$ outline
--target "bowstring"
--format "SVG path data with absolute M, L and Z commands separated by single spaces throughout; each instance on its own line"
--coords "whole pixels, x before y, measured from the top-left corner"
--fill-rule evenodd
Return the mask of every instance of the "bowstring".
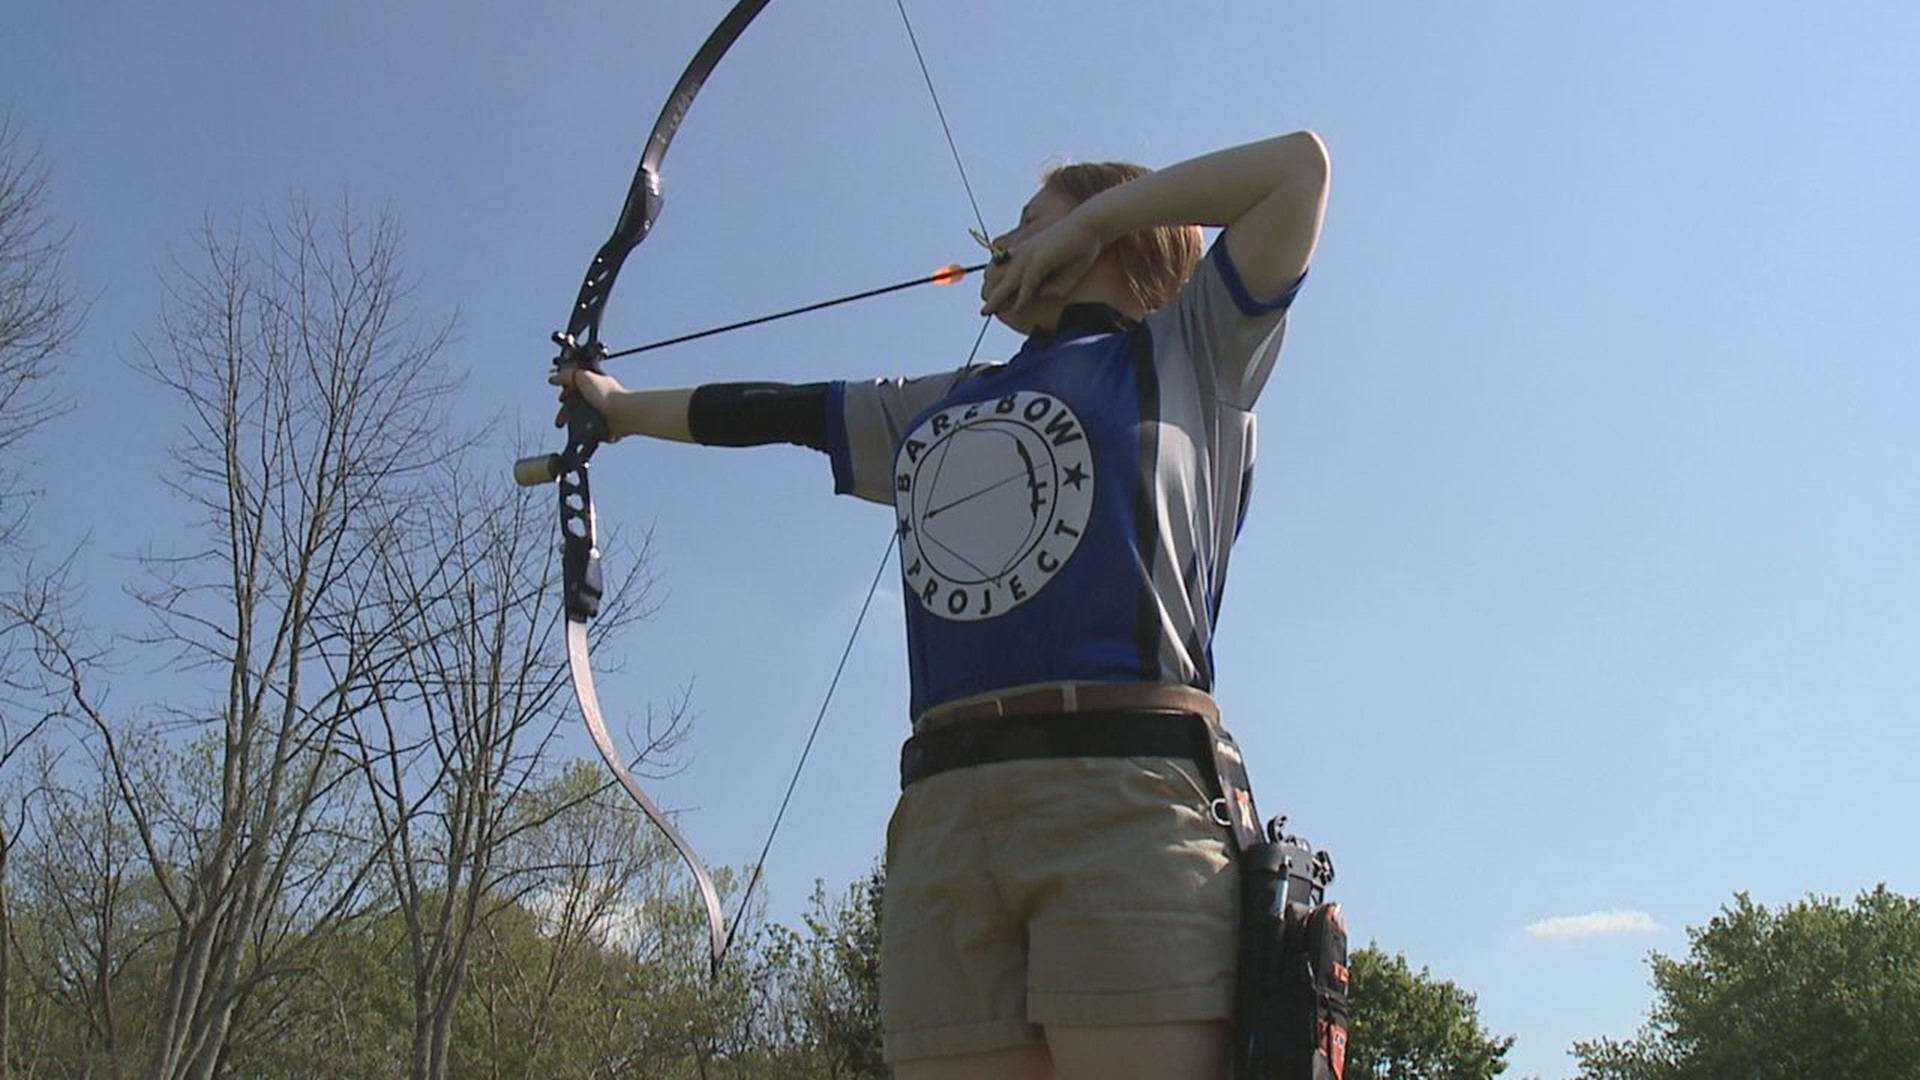
M 818 708 L 797 763 L 790 778 L 737 909 L 723 942 L 721 963 L 749 909 L 753 892 L 762 877 L 764 864 L 791 803 L 799 781 L 880 584 L 899 541 L 899 528 L 893 527 L 827 689 Z M 935 84 L 903 0 L 894 0 L 938 119 L 981 237 L 990 235 Z M 992 316 L 983 316 L 978 333 L 962 364 L 954 372 L 942 397 L 951 392 L 974 367 L 979 350 L 992 323 Z
M 895 5 L 901 17 L 918 65 L 928 90 L 977 225 L 982 234 L 990 233 L 982 214 L 956 141 L 909 17 L 903 0 L 895 0 Z

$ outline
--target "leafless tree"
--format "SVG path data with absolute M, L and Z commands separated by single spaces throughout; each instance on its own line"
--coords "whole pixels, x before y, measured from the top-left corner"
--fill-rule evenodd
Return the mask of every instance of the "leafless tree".
M 60 637 L 42 635 L 42 667 L 66 687 L 65 712 L 89 731 L 168 925 L 165 989 L 153 1018 L 148 1076 L 209 1078 L 219 1071 L 248 1003 L 273 1000 L 259 991 L 298 964 L 307 945 L 364 908 L 382 846 L 340 750 L 343 731 L 370 705 L 390 638 L 403 630 L 363 616 L 376 601 L 378 561 L 365 538 L 411 502 L 421 475 L 456 454 L 439 411 L 446 387 L 433 375 L 444 328 L 419 329 L 398 264 L 398 229 L 385 215 L 362 221 L 346 206 L 326 220 L 298 203 L 248 230 L 204 224 L 193 259 L 175 263 L 158 333 L 140 343 L 144 369 L 182 401 L 189 417 L 166 483 L 201 514 L 201 543 L 185 553 L 147 558 L 153 582 L 139 593 L 155 621 L 141 645 L 170 651 L 176 673 L 205 681 L 203 698 L 162 708 L 158 719 L 119 716 L 106 705 L 97 669 Z
M 0 1074 L 13 1062 L 17 1045 L 13 1006 L 16 975 L 31 980 L 34 972 L 18 973 L 14 962 L 21 956 L 21 937 L 15 922 L 15 854 L 28 822 L 28 809 L 41 801 L 53 755 L 43 736 L 53 719 L 51 690 L 37 667 L 22 657 L 31 655 L 38 628 L 54 627 L 62 609 L 59 602 L 66 586 L 68 567 L 64 564 L 42 573 L 27 565 L 16 588 L 0 595 L 0 690 L 0 792 L 5 792 L 5 806 L 0 808 Z
M 410 1072 L 423 1080 L 448 1076 L 454 1023 L 476 942 L 502 911 L 520 916 L 570 891 L 594 891 L 591 933 L 601 935 L 641 863 L 653 884 L 672 857 L 638 824 L 617 844 L 628 856 L 588 859 L 555 840 L 606 800 L 608 784 L 562 785 L 557 741 L 575 718 L 558 641 L 552 504 L 470 477 L 440 411 L 447 387 L 436 373 L 444 329 L 419 330 L 398 269 L 398 232 L 389 218 L 358 219 L 347 206 L 325 218 L 302 204 L 247 227 L 204 224 L 191 256 L 174 264 L 158 332 L 141 341 L 142 368 L 184 405 L 188 419 L 164 483 L 198 514 L 199 539 L 179 553 L 145 557 L 150 632 L 118 648 L 160 656 L 187 690 L 139 714 L 112 706 L 108 676 L 121 654 L 83 645 L 45 589 L 17 611 L 47 714 L 71 723 L 108 799 L 87 801 L 84 784 L 54 792 L 34 848 L 35 977 L 59 993 L 70 1045 L 87 1048 L 97 1073 L 200 1078 L 259 1063 L 313 1068 L 296 1047 L 319 1047 L 351 1017 L 309 1017 L 357 927 L 394 917 L 404 933 L 414 1019 Z M 602 636 L 652 612 L 643 569 L 613 584 L 595 631 Z M 647 720 L 637 760 L 658 766 L 685 733 L 684 696 Z M 645 568 L 645 551 L 618 563 Z
M 61 411 L 60 399 L 49 389 L 53 362 L 78 330 L 85 313 L 62 273 L 67 235 L 56 228 L 46 210 L 48 175 L 36 153 L 23 145 L 9 115 L 0 115 L 0 551 L 17 551 L 27 516 L 24 504 L 28 491 L 17 451 L 23 441 Z M 0 781 L 12 780 L 27 750 L 38 750 L 49 718 L 36 696 L 37 676 L 19 658 L 31 652 L 33 620 L 48 617 L 59 594 L 47 584 L 63 577 L 37 578 L 28 567 L 9 566 L 8 594 L 0 598 Z M 0 1072 L 5 1070 L 15 1048 L 13 1002 L 15 947 L 12 860 L 23 817 L 0 819 Z
M 533 861 L 505 857 L 530 846 L 527 837 L 551 832 L 554 819 L 577 811 L 591 789 L 569 802 L 536 797 L 564 757 L 554 745 L 573 706 L 557 645 L 556 514 L 547 499 L 533 500 L 506 483 L 474 482 L 450 471 L 432 493 L 433 529 L 403 517 L 368 543 L 380 553 L 376 601 L 364 613 L 378 624 L 401 629 L 385 638 L 368 709 L 350 725 L 345 746 L 366 778 L 368 798 L 384 838 L 385 884 L 407 933 L 415 1027 L 410 1076 L 433 1080 L 449 1074 L 454 1020 L 478 937 L 487 921 L 507 907 L 523 905 L 560 871 L 555 851 Z M 595 626 L 604 634 L 650 613 L 647 578 L 636 571 L 615 584 Z M 676 709 L 658 731 L 645 756 L 655 759 L 684 732 Z M 645 567 L 644 552 L 624 564 Z
M 57 768 L 51 755 L 41 755 L 33 825 L 20 849 L 19 892 L 31 919 L 11 943 L 21 956 L 23 974 L 52 1015 L 29 1046 L 22 1045 L 21 1064 L 35 1060 L 64 1061 L 68 1071 L 82 1075 L 129 1076 L 139 1072 L 155 987 L 153 978 L 128 975 L 137 968 L 150 975 L 159 963 L 158 947 L 166 940 L 162 912 L 115 785 L 105 771 Z
M 16 542 L 24 520 L 22 476 L 12 453 L 17 444 L 60 411 L 59 400 L 49 389 L 53 361 L 76 333 L 86 311 L 64 278 L 62 265 L 67 237 L 55 228 L 44 210 L 48 176 L 35 153 L 23 147 L 9 117 L 0 115 L 0 547 Z

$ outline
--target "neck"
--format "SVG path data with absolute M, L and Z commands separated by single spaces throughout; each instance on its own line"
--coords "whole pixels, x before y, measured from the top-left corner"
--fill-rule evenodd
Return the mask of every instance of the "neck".
M 1061 312 L 1070 306 L 1078 304 L 1099 304 L 1112 308 L 1133 322 L 1143 321 L 1146 313 L 1119 276 L 1104 260 L 1097 265 L 1075 285 L 1074 289 L 1038 322 L 1034 332 L 1051 333 L 1057 329 Z

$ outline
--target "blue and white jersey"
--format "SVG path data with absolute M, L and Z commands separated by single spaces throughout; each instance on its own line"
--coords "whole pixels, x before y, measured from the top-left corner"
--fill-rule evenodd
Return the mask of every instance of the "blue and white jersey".
M 1165 683 L 1212 689 L 1211 645 L 1232 544 L 1244 516 L 1255 453 L 1254 403 L 1275 364 L 1294 291 L 1270 301 L 1249 295 L 1222 245 L 1216 243 L 1174 301 L 1135 324 L 1101 304 L 1069 307 L 1052 336 L 1034 336 L 1012 359 L 967 373 L 829 385 L 828 438 L 837 491 L 895 506 L 907 623 L 913 716 L 948 701 L 1029 684 L 1071 681 Z

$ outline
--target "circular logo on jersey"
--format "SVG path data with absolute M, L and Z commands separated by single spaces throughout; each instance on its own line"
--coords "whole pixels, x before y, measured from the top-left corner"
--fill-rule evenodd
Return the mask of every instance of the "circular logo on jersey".
M 1047 394 L 1024 391 L 993 400 L 952 406 L 929 416 L 907 436 L 896 459 L 895 497 L 905 585 L 931 614 L 955 622 L 994 618 L 1029 600 L 1052 581 L 1080 544 L 1093 505 L 1094 475 L 1085 427 L 1066 404 Z

